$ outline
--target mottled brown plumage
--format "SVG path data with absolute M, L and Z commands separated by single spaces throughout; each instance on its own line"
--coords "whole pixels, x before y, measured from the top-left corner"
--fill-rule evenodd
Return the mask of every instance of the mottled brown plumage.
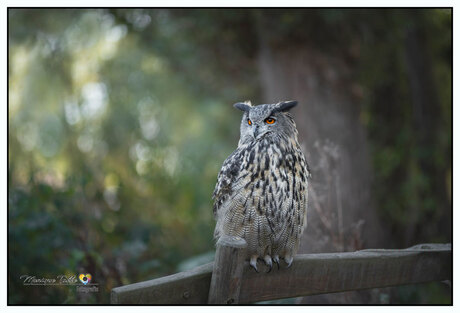
M 301 235 L 306 225 L 307 210 L 308 180 L 310 175 L 306 161 L 297 139 L 298 134 L 295 123 L 288 110 L 298 103 L 294 101 L 287 101 L 274 104 L 253 106 L 248 102 L 233 105 L 244 112 L 240 129 L 240 140 L 237 148 L 223 163 L 213 195 L 214 203 L 214 215 L 217 221 L 215 232 L 216 240 L 222 235 L 237 236 L 244 238 L 248 244 L 248 256 L 251 265 L 257 271 L 257 259 L 262 258 L 271 270 L 272 260 L 279 265 L 279 258 L 283 258 L 289 267 L 298 248 Z

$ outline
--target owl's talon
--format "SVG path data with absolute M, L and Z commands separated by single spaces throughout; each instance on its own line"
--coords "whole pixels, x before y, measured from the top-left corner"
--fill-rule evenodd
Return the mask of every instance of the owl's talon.
M 274 256 L 273 260 L 277 265 L 278 271 L 280 269 L 279 258 L 279 256 L 275 255 L 277 256 Z
M 253 256 L 252 258 L 251 256 L 250 262 L 250 266 L 253 267 L 256 272 L 259 273 L 258 269 L 257 268 L 257 256 Z
M 269 266 L 269 270 L 265 273 L 269 273 L 272 269 L 272 260 L 271 256 L 267 255 L 264 258 L 265 263 L 268 268 Z
M 293 257 L 291 256 L 287 257 L 284 258 L 286 259 L 284 259 L 287 265 L 287 269 L 288 268 L 292 265 L 293 261 Z

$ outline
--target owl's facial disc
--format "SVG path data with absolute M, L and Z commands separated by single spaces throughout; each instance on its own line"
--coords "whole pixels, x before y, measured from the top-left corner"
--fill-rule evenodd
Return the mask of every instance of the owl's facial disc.
M 276 131 L 277 125 L 277 121 L 280 113 L 276 111 L 274 113 L 273 105 L 268 105 L 266 104 L 253 107 L 247 112 L 244 114 L 247 120 L 245 133 L 250 136 L 254 140 L 258 140 L 272 132 Z
M 253 142 L 261 140 L 262 138 L 267 139 L 271 142 L 276 142 L 284 138 L 288 138 L 291 136 L 295 136 L 295 124 L 288 112 L 298 102 L 294 101 L 285 101 L 273 104 L 263 104 L 255 106 L 250 106 L 245 103 L 239 103 L 235 104 L 235 107 L 243 111 L 243 118 L 241 122 L 240 133 L 240 144 Z
M 272 116 L 270 116 L 266 118 L 253 118 L 255 119 L 254 123 L 249 117 L 248 119 L 248 123 L 250 131 L 251 136 L 252 135 L 253 139 L 259 139 L 272 132 L 272 128 L 276 122 L 276 119 Z

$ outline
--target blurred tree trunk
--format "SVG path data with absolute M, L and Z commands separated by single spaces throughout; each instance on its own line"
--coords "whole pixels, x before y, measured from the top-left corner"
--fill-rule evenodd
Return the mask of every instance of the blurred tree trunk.
M 380 224 L 371 194 L 372 174 L 369 152 L 364 128 L 360 121 L 359 98 L 359 86 L 353 82 L 352 69 L 341 59 L 328 55 L 309 47 L 283 48 L 271 48 L 261 39 L 259 65 L 264 95 L 268 103 L 280 100 L 294 99 L 299 101 L 299 105 L 293 110 L 299 131 L 301 142 L 304 146 L 312 174 L 309 202 L 310 206 L 308 226 L 302 245 L 302 252 L 351 251 L 357 249 L 373 247 L 385 247 L 385 235 Z
M 270 27 L 263 27 L 259 24 L 259 49 L 258 62 L 265 103 L 292 99 L 300 102 L 293 111 L 299 132 L 300 140 L 312 171 L 312 176 L 309 191 L 308 225 L 301 242 L 300 253 L 339 251 L 353 251 L 359 249 L 375 247 L 385 248 L 387 235 L 380 223 L 371 193 L 372 183 L 372 172 L 368 145 L 364 128 L 360 120 L 359 100 L 361 91 L 359 86 L 353 82 L 353 69 L 344 59 L 317 49 L 312 45 L 302 43 L 295 47 L 291 46 L 282 47 L 271 45 L 267 39 Z M 349 303 L 350 299 L 355 303 L 370 303 L 379 301 L 370 292 L 306 297 L 302 300 L 308 303 Z

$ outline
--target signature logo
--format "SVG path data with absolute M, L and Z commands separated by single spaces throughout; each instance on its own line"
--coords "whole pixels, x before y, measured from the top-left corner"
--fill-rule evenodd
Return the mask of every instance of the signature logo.
M 92 279 L 92 275 L 88 273 L 84 274 L 79 274 L 77 280 L 77 275 L 59 275 L 55 277 L 39 277 L 32 275 L 21 275 L 20 278 L 25 286 L 52 286 L 59 285 L 76 286 L 77 292 L 82 292 L 86 293 L 93 292 L 99 292 L 99 288 L 97 283 L 90 283 Z M 78 279 L 82 284 L 78 283 Z
M 92 278 L 91 274 L 87 273 L 88 274 L 80 274 L 79 276 L 79 280 L 85 285 L 86 285 L 90 282 Z
M 57 275 L 59 276 L 48 278 L 50 277 L 39 277 L 32 275 L 23 275 L 19 277 L 22 280 L 24 285 L 75 285 L 78 281 L 76 277 L 76 275 Z

